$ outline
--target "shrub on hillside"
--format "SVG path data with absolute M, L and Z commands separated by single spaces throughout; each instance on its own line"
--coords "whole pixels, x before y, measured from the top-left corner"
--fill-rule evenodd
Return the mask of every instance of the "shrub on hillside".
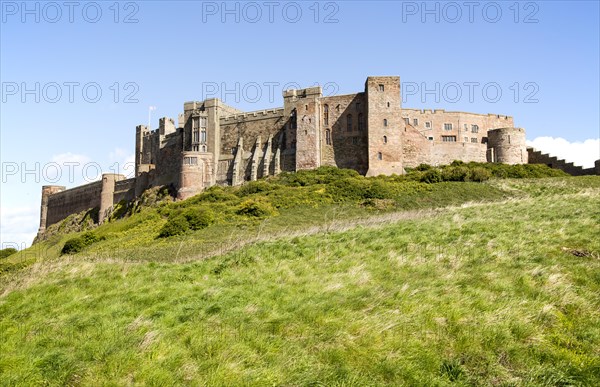
M 207 227 L 214 222 L 214 213 L 208 209 L 198 208 L 189 208 L 184 210 L 182 214 L 187 221 L 191 230 L 199 230 Z
M 442 180 L 445 181 L 469 181 L 470 169 L 465 166 L 460 165 L 456 166 L 447 166 L 442 169 Z
M 361 176 L 357 171 L 349 169 L 345 169 L 329 166 L 324 166 L 313 170 L 303 170 L 293 173 L 285 172 L 280 174 L 274 181 L 280 184 L 291 186 L 309 186 L 319 184 L 327 184 L 347 178 L 351 178 Z
M 475 167 L 471 170 L 471 174 L 470 179 L 475 182 L 482 182 L 490 179 L 492 175 L 490 171 L 488 169 L 481 167 Z
M 164 238 L 183 234 L 187 232 L 190 228 L 190 226 L 186 218 L 182 214 L 178 214 L 178 215 L 170 217 L 165 225 L 161 229 L 159 233 L 159 238 Z
M 431 169 L 432 167 L 431 165 L 423 163 L 422 163 L 415 167 L 414 170 L 419 171 L 426 171 Z
M 267 192 L 278 188 L 278 187 L 264 180 L 259 180 L 257 181 L 252 181 L 244 184 L 237 190 L 236 195 L 240 197 L 244 197 L 249 195 L 263 192 Z
M 19 251 L 14 248 L 6 248 L 1 250 L 0 251 L 0 259 L 6 258 L 7 257 Z
M 239 215 L 261 218 L 277 215 L 278 211 L 275 209 L 271 203 L 265 200 L 247 199 L 240 204 L 238 210 L 235 212 Z
M 81 251 L 88 246 L 94 243 L 106 239 L 103 237 L 101 238 L 91 232 L 87 232 L 77 237 L 73 238 L 66 241 L 61 251 L 61 255 L 68 254 L 75 254 Z
M 437 183 L 442 181 L 442 176 L 441 172 L 437 169 L 429 169 L 421 175 L 420 181 L 426 183 Z

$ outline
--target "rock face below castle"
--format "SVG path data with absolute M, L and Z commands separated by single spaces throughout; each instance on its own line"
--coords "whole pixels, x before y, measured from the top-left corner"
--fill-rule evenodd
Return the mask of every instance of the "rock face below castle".
M 516 164 L 528 163 L 524 129 L 513 127 L 513 118 L 504 115 L 407 109 L 401 107 L 400 78 L 396 76 L 367 77 L 364 91 L 347 95 L 323 96 L 320 87 L 284 91 L 282 108 L 251 112 L 242 112 L 216 99 L 186 102 L 176 125 L 172 118 L 161 118 L 155 131 L 141 124 L 135 128 L 135 177 L 127 180 L 123 175 L 105 174 L 101 181 L 66 190 L 63 186 L 43 186 L 39 235 L 43 234 L 47 226 L 86 209 L 99 207 L 99 223 L 104 219 L 115 203 L 137 197 L 147 188 L 169 184 L 176 188 L 179 199 L 186 199 L 213 185 L 237 185 L 281 172 L 329 166 L 353 169 L 364 175 L 403 174 L 405 168 L 425 163 L 433 165 L 446 164 L 454 160 Z

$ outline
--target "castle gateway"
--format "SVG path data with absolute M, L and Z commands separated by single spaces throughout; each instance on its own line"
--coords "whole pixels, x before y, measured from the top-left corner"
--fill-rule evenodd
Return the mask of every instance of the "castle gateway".
M 513 118 L 503 115 L 409 109 L 401 108 L 400 78 L 396 76 L 367 77 L 364 92 L 324 97 L 320 87 L 284 91 L 282 108 L 250 112 L 242 112 L 216 99 L 186 102 L 176 124 L 172 118 L 161 118 L 155 131 L 141 124 L 135 128 L 135 177 L 128 179 L 121 175 L 103 174 L 102 180 L 67 190 L 61 186 L 43 186 L 39 236 L 44 234 L 46 227 L 63 219 L 71 214 L 99 207 L 99 222 L 103 221 L 116 202 L 136 198 L 147 188 L 166 185 L 176 187 L 178 199 L 186 199 L 213 185 L 237 185 L 281 172 L 329 166 L 353 169 L 367 176 L 404 173 L 404 168 L 426 163 L 433 165 L 448 164 L 454 160 L 516 164 L 528 163 L 524 129 L 514 127 Z

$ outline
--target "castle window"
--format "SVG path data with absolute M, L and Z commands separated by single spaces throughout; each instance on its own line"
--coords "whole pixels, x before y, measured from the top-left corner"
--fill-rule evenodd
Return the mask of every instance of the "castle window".
M 324 126 L 328 126 L 329 124 L 329 108 L 328 104 L 325 104 L 323 108 L 323 122 Z
M 410 124 L 410 118 L 406 118 L 408 117 L 404 118 L 405 123 L 408 125 Z
M 197 152 L 198 150 L 199 152 L 199 146 L 197 145 L 193 145 L 192 150 Z
M 200 134 L 198 129 L 194 129 L 193 132 L 193 141 L 194 143 L 198 143 L 200 139 Z
M 442 136 L 442 142 L 456 142 L 456 136 Z
M 364 117 L 362 113 L 359 113 L 358 116 L 358 130 L 360 131 L 364 130 Z
M 383 126 L 386 127 L 388 126 L 388 122 L 387 119 L 384 119 L 383 122 Z
M 352 143 L 353 145 L 357 145 L 358 143 L 358 137 L 354 136 L 356 137 L 352 137 Z
M 192 120 L 192 128 L 195 129 L 199 128 L 199 117 L 193 117 Z
M 468 125 L 466 124 L 464 124 L 464 128 L 466 132 L 468 129 Z
M 383 140 L 384 144 L 387 144 L 388 141 L 387 136 L 383 136 Z
M 387 106 L 389 109 L 390 105 L 390 102 L 387 102 Z
M 379 91 L 382 92 L 384 91 L 384 86 L 383 84 L 379 84 Z
M 479 129 L 478 125 L 472 125 L 471 128 L 472 133 L 478 133 Z
M 353 115 L 349 114 L 347 116 L 347 131 L 350 132 L 352 131 L 352 116 Z
M 427 121 L 429 122 L 425 122 L 425 127 L 427 128 L 431 128 L 431 122 Z
M 474 143 L 478 143 L 478 142 L 477 138 L 471 138 L 471 142 Z
M 297 118 L 296 109 L 293 109 L 291 113 L 290 120 L 290 129 L 296 129 L 297 125 Z
M 202 130 L 200 133 L 201 137 L 200 135 L 200 142 L 202 143 L 206 143 L 207 141 L 207 135 L 206 130 Z
M 464 142 L 468 142 L 469 141 L 469 137 L 465 136 L 464 138 Z
M 330 129 L 326 129 L 325 133 L 326 141 L 326 145 L 331 145 L 331 131 Z
M 382 153 L 380 152 L 378 152 L 377 156 L 378 160 L 382 160 Z
M 184 157 L 183 163 L 185 164 L 183 165 L 198 165 L 198 161 L 196 157 Z
M 206 152 L 207 150 L 207 149 L 206 145 L 203 145 L 202 148 L 202 152 Z
M 205 117 L 200 117 L 200 127 L 202 128 L 206 128 L 207 124 L 207 118 Z
M 416 119 L 413 119 L 413 126 L 418 126 L 418 119 L 414 118 Z
M 430 137 L 429 135 L 428 140 L 433 141 L 434 139 L 431 135 Z
M 305 111 L 308 111 L 308 105 L 305 105 Z
M 452 123 L 445 123 L 444 126 L 444 130 L 449 131 L 453 130 L 452 129 Z

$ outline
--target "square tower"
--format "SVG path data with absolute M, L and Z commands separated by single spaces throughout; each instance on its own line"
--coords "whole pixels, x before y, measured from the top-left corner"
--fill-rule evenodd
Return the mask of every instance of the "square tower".
M 404 128 L 401 118 L 400 77 L 396 76 L 384 76 L 380 77 L 368 77 L 365 86 L 367 105 L 368 165 L 367 176 L 400 174 L 404 172 L 402 164 L 402 146 L 401 139 Z

